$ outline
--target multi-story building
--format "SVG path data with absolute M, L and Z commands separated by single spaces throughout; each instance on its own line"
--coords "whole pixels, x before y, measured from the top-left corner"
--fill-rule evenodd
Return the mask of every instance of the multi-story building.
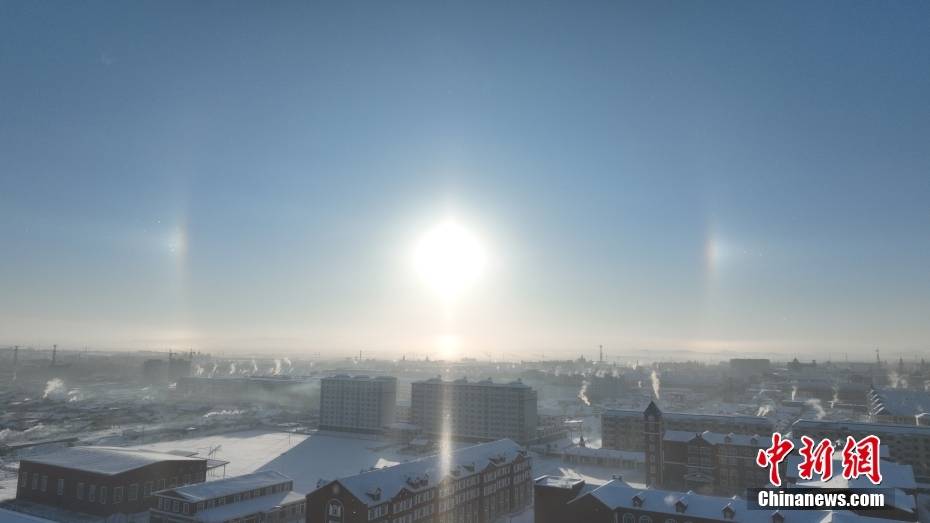
M 320 429 L 366 432 L 379 432 L 389 425 L 394 423 L 397 393 L 397 380 L 393 377 L 382 376 L 378 377 L 338 375 L 321 379 L 320 420 Z
M 412 421 L 427 434 L 438 435 L 448 435 L 454 438 L 475 441 L 487 441 L 506 438 L 522 443 L 529 443 L 536 438 L 538 421 L 536 392 L 519 380 L 508 383 L 493 383 L 490 379 L 471 383 L 465 379 L 450 381 L 435 378 L 412 383 L 411 401 Z
M 154 501 L 153 492 L 164 488 L 203 482 L 206 477 L 208 459 L 151 451 L 125 448 L 81 446 L 20 460 L 16 500 L 37 503 L 63 510 L 101 516 L 110 516 L 116 514 L 135 514 L 147 511 Z
M 156 501 L 149 514 L 149 523 L 208 523 L 234 521 L 239 522 L 255 522 L 297 523 L 305 521 L 306 500 L 304 496 L 293 491 L 293 481 L 286 476 L 274 471 L 264 471 L 200 484 L 177 487 L 155 492 Z
M 692 493 L 636 487 L 617 479 L 593 488 L 582 481 L 557 477 L 543 476 L 535 481 L 534 507 L 535 523 L 557 523 L 574 522 L 597 523 L 783 523 L 842 523 L 849 522 L 888 523 L 901 520 L 899 511 L 890 510 L 853 512 L 829 510 L 752 510 L 745 500 L 738 497 L 719 497 Z
M 845 421 L 811 420 L 802 419 L 792 423 L 791 434 L 796 439 L 805 435 L 817 440 L 825 438 L 835 441 L 846 441 L 847 435 L 859 439 L 873 434 L 879 437 L 882 445 L 888 448 L 888 458 L 901 464 L 912 465 L 915 476 L 920 483 L 930 481 L 930 426 L 869 423 Z
M 415 521 L 425 523 L 490 523 L 505 515 L 520 511 L 531 503 L 533 486 L 530 456 L 512 440 L 503 439 L 404 463 L 324 483 L 307 496 L 307 521 L 317 523 L 411 523 Z
M 660 488 L 687 490 L 709 494 L 731 495 L 744 493 L 746 488 L 766 486 L 767 482 L 766 470 L 759 467 L 754 461 L 759 449 L 768 447 L 771 443 L 771 433 L 761 436 L 730 433 L 726 434 L 708 431 L 690 431 L 670 430 L 665 427 L 665 416 L 653 402 L 644 411 L 645 468 L 647 484 Z
M 722 433 L 770 435 L 774 430 L 774 422 L 768 418 L 756 416 L 707 414 L 673 413 L 663 413 L 662 417 L 665 430 L 700 432 L 708 431 Z M 608 409 L 601 414 L 602 430 L 602 447 L 622 450 L 643 451 L 645 442 L 643 436 L 645 428 L 644 412 L 631 409 Z

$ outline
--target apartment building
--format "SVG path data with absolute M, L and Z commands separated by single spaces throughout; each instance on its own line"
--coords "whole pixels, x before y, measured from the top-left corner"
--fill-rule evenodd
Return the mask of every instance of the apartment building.
M 425 523 L 490 523 L 506 515 L 520 511 L 531 503 L 533 486 L 530 457 L 520 446 L 511 440 L 504 439 L 375 470 L 323 483 L 307 496 L 307 521 L 325 523 L 411 523 L 415 521 Z
M 320 424 L 321 429 L 366 432 L 379 432 L 395 421 L 395 415 L 397 392 L 397 381 L 395 377 L 381 376 L 377 377 L 338 375 L 321 379 Z
M 412 421 L 427 434 L 438 435 L 447 434 L 454 438 L 473 441 L 489 441 L 506 438 L 522 443 L 529 443 L 536 438 L 538 420 L 536 391 L 518 380 L 508 383 L 495 383 L 490 380 L 471 382 L 464 379 L 449 381 L 436 378 L 412 383 L 411 402 Z

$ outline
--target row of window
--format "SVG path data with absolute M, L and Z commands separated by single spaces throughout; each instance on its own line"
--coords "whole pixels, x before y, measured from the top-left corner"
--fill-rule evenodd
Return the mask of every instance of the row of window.
M 98 488 L 96 484 L 85 484 L 85 482 L 75 482 L 74 499 L 104 504 L 108 503 L 108 487 L 102 485 Z M 124 501 L 134 502 L 139 499 L 140 486 L 137 482 L 126 487 L 122 486 L 113 487 L 111 503 L 118 504 Z M 24 471 L 20 475 L 20 486 L 25 489 L 28 485 L 33 491 L 48 492 L 49 480 L 48 475 L 33 473 L 30 480 L 29 473 Z M 170 480 L 163 478 L 156 481 L 145 482 L 142 486 L 142 497 L 149 497 L 154 488 L 157 490 L 164 489 L 167 484 L 170 488 L 176 486 L 179 477 L 175 477 Z M 66 488 L 64 478 L 55 478 L 56 494 L 64 497 Z M 188 484 L 191 480 L 191 474 L 185 474 L 182 480 Z M 195 480 L 203 481 L 205 474 L 195 474 Z

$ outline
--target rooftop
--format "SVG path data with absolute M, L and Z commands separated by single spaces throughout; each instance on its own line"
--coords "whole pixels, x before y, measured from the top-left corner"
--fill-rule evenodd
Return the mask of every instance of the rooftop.
M 219 480 L 173 488 L 160 491 L 157 494 L 175 497 L 189 501 L 196 502 L 253 490 L 282 483 L 292 481 L 289 477 L 275 471 L 264 471 Z
M 624 508 L 637 508 L 684 518 L 722 520 L 724 511 L 730 510 L 733 514 L 732 520 L 744 523 L 772 523 L 773 510 L 750 510 L 745 500 L 735 496 L 731 498 L 661 490 L 637 488 L 618 480 L 614 480 L 576 498 L 571 503 L 586 496 L 592 496 L 612 510 Z M 837 523 L 841 521 L 858 521 L 858 517 L 844 518 L 850 513 L 839 511 L 800 510 L 780 510 L 779 512 L 785 519 L 785 523 Z M 871 517 L 867 519 L 871 523 L 884 523 L 892 520 Z
M 445 477 L 459 478 L 478 473 L 493 464 L 498 465 L 512 462 L 516 457 L 525 453 L 519 445 L 507 438 L 454 451 L 447 455 L 436 455 L 366 472 L 352 476 L 336 480 L 361 501 L 369 506 L 375 506 L 388 501 L 398 494 L 401 489 L 416 491 L 434 487 Z
M 217 523 L 229 521 L 259 513 L 267 513 L 281 506 L 299 502 L 305 500 L 304 496 L 292 491 L 251 498 L 248 500 L 224 505 L 197 512 L 196 516 L 197 520 L 207 523 Z
M 489 378 L 478 381 L 469 381 L 465 378 L 461 378 L 454 380 L 444 380 L 439 377 L 424 380 L 414 381 L 413 384 L 421 384 L 426 383 L 459 386 L 486 386 L 501 387 L 524 388 L 530 388 L 519 379 L 505 383 L 495 383 Z
M 79 446 L 67 448 L 48 454 L 21 459 L 23 463 L 30 462 L 107 475 L 114 475 L 137 469 L 151 464 L 169 461 L 203 462 L 207 459 L 162 452 L 132 448 Z
M 930 411 L 930 392 L 924 391 L 914 391 L 905 389 L 883 388 L 877 388 L 870 391 L 869 396 L 873 413 L 880 415 L 901 416 L 916 416 Z

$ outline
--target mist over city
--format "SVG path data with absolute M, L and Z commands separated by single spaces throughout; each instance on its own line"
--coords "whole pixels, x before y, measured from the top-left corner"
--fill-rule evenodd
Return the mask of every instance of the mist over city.
M 930 4 L 919 2 L 503 2 L 81 2 L 0 0 L 0 523 L 417 523 L 726 523 L 930 522 Z

